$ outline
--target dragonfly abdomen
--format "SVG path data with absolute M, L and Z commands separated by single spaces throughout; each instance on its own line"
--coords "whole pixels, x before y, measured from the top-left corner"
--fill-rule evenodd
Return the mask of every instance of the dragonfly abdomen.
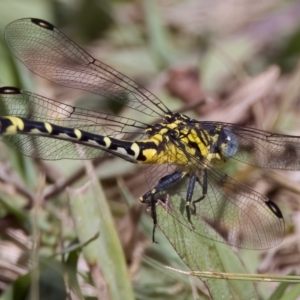
M 139 146 L 135 142 L 123 140 L 115 139 L 107 136 L 99 135 L 75 128 L 64 127 L 47 122 L 43 122 L 26 119 L 15 116 L 5 116 L 0 118 L 0 135 L 13 135 L 20 134 L 42 136 L 47 136 L 56 139 L 60 139 L 87 146 L 94 147 L 121 157 L 132 162 L 138 162 L 138 159 L 141 159 Z M 86 157 L 82 157 L 83 160 Z

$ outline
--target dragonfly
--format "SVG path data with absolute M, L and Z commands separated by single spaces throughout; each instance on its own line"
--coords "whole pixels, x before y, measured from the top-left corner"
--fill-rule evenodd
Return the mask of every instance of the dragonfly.
M 285 170 L 300 170 L 300 137 L 277 134 L 229 123 L 205 121 L 198 121 L 183 114 L 172 112 L 155 95 L 126 76 L 94 58 L 50 23 L 41 19 L 27 18 L 17 20 L 6 26 L 5 39 L 12 53 L 32 72 L 51 81 L 65 86 L 90 92 L 101 96 L 110 101 L 116 101 L 133 114 L 133 118 L 99 112 L 71 106 L 15 87 L 5 86 L 0 88 L 1 109 L 0 114 L 0 132 L 1 140 L 27 156 L 48 160 L 75 159 L 93 159 L 109 154 L 119 157 L 133 163 L 148 166 L 145 176 L 149 189 L 139 200 L 150 206 L 154 224 L 153 237 L 155 228 L 158 224 L 156 209 L 157 203 L 165 203 L 169 214 L 176 219 L 174 205 L 180 206 L 180 210 L 187 222 L 182 225 L 187 226 L 197 234 L 212 240 L 241 248 L 254 249 L 267 249 L 280 243 L 284 237 L 284 218 L 279 208 L 272 200 L 230 177 L 221 168 L 229 159 L 260 167 Z M 200 230 L 192 225 L 201 220 L 206 225 Z

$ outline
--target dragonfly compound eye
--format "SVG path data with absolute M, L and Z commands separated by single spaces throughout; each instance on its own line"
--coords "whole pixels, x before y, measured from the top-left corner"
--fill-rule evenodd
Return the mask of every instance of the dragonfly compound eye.
M 226 158 L 227 157 L 231 157 L 235 155 L 238 149 L 238 142 L 237 138 L 235 134 L 227 130 L 224 130 L 225 136 L 225 140 L 221 147 L 222 151 Z

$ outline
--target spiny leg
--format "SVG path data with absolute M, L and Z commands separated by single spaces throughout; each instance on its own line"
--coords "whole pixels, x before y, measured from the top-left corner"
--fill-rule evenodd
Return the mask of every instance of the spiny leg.
M 158 243 L 155 240 L 155 231 L 157 224 L 157 218 L 156 207 L 156 203 L 154 197 L 154 195 L 151 195 L 151 216 L 153 220 L 153 224 L 152 237 L 152 242 L 154 243 Z
M 151 215 L 153 219 L 153 223 L 156 224 L 153 226 L 152 237 L 152 241 L 153 243 L 157 243 L 155 240 L 155 229 L 157 224 L 157 220 L 156 207 L 158 204 L 162 206 L 163 206 L 167 213 L 169 212 L 170 206 L 170 197 L 168 193 L 163 200 L 158 199 L 157 201 L 154 201 L 154 197 L 153 200 L 151 203 Z
M 142 203 L 146 203 L 150 201 L 147 200 L 153 195 L 155 195 L 169 188 L 183 178 L 188 173 L 184 172 L 175 171 L 174 173 L 167 175 L 161 178 L 156 186 L 152 189 L 143 195 L 140 199 L 140 200 Z
M 193 229 L 193 225 L 191 219 L 191 206 L 190 208 L 191 202 L 193 206 L 193 210 L 192 213 L 195 214 L 196 212 L 196 207 L 195 203 L 199 202 L 205 198 L 207 194 L 207 170 L 205 169 L 204 168 L 203 173 L 202 183 L 200 182 L 199 177 L 195 174 L 191 175 L 188 186 L 186 200 L 185 204 L 186 208 L 187 218 L 189 222 Z M 192 201 L 192 199 L 194 192 L 196 181 L 202 186 L 202 195 L 199 199 Z
M 192 201 L 193 209 L 193 214 L 196 214 L 196 205 L 194 205 L 204 199 L 207 195 L 207 177 L 207 169 L 205 169 L 203 170 L 202 183 L 199 180 L 198 176 L 197 175 L 197 180 L 202 187 L 202 195 L 199 199 Z
M 150 199 L 151 212 L 151 216 L 153 219 L 153 224 L 152 241 L 155 242 L 155 229 L 157 225 L 156 203 L 155 195 L 167 189 L 176 183 L 184 177 L 188 173 L 176 171 L 173 173 L 165 176 L 160 179 L 158 183 L 154 188 L 143 195 L 140 199 L 141 203 L 145 203 L 149 202 L 149 197 Z
M 187 193 L 185 203 L 186 210 L 187 216 L 187 218 L 192 227 L 193 227 L 193 225 L 191 221 L 191 219 L 190 206 L 194 191 L 195 185 L 197 178 L 197 177 L 194 173 L 190 178 L 188 185 Z

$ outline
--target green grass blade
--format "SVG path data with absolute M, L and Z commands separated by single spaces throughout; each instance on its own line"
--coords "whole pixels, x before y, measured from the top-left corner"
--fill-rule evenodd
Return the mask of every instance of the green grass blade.
M 92 276 L 94 280 L 93 274 L 93 270 L 99 273 L 102 273 L 106 283 L 107 292 L 112 299 L 134 299 L 130 279 L 128 274 L 124 255 L 111 213 L 102 189 L 98 181 L 94 180 L 80 189 L 75 190 L 69 190 L 70 203 L 71 211 L 79 240 L 83 243 L 95 236 L 95 234 L 100 233 L 99 237 L 83 248 L 83 254 L 92 271 Z
M 193 232 L 188 227 L 181 225 L 184 223 L 177 220 L 172 217 L 163 206 L 159 205 L 157 207 L 158 222 L 159 226 L 175 249 L 178 254 L 191 270 L 217 271 L 228 272 L 246 272 L 238 258 L 226 244 L 216 243 Z M 249 282 L 245 282 L 237 284 L 236 282 L 221 280 L 213 278 L 203 280 L 213 299 L 230 299 L 233 295 L 239 299 L 248 299 L 252 297 L 256 297 L 256 292 L 253 283 Z M 175 214 L 185 219 L 185 215 L 181 215 L 179 211 Z M 193 226 L 204 226 L 206 225 L 199 222 Z M 174 206 L 172 210 L 177 208 Z

